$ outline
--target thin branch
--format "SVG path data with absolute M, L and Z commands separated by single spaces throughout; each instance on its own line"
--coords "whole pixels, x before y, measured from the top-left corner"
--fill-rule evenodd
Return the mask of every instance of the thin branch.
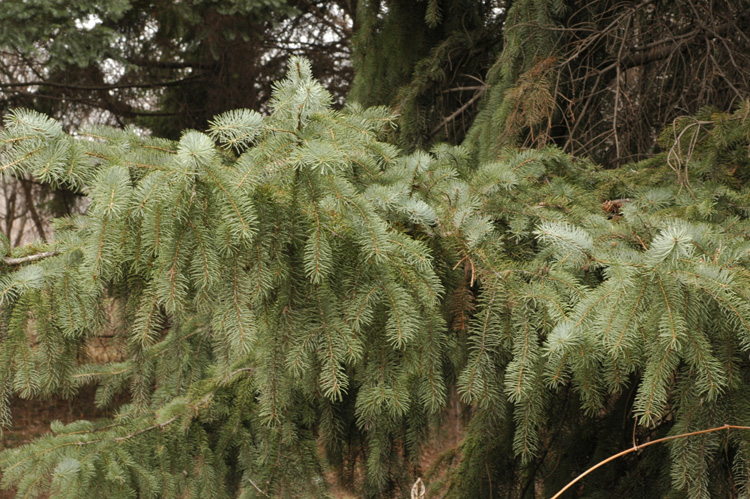
M 113 441 L 117 443 L 130 439 L 142 434 L 158 428 L 163 429 L 170 424 L 178 419 L 182 415 L 177 415 L 167 420 L 162 423 L 158 423 L 148 427 L 139 430 L 130 434 L 120 437 L 114 438 Z
M 80 103 L 86 106 L 109 111 L 116 115 L 118 113 L 124 116 L 138 116 L 161 117 L 166 117 L 180 115 L 180 112 L 156 111 L 138 110 L 131 108 L 129 104 L 119 102 L 113 103 L 129 108 L 124 110 L 116 111 L 112 109 L 117 107 L 111 102 L 98 102 L 91 99 L 81 98 L 56 96 L 24 91 L 17 88 L 5 89 L 5 93 L 13 93 L 35 98 L 51 100 L 69 103 Z M 3 84 L 0 84 L 1 89 Z
M 442 93 L 457 92 L 459 92 L 471 90 L 475 90 L 486 89 L 487 85 L 476 85 L 474 86 L 461 86 L 447 89 L 442 91 Z
M 47 241 L 46 233 L 44 229 L 44 224 L 35 206 L 34 198 L 33 197 L 30 184 L 26 182 L 24 178 L 20 178 L 20 182 L 24 193 L 25 202 L 35 226 L 36 230 L 43 241 Z
M 35 86 L 41 86 L 80 90 L 106 90 L 136 88 L 159 88 L 164 87 L 177 86 L 194 81 L 203 79 L 197 75 L 178 80 L 149 83 L 131 84 L 95 85 L 78 85 L 63 83 L 44 81 L 36 81 L 12 83 L 0 83 L 0 88 L 24 87 Z
M 216 64 L 205 63 L 194 61 L 157 61 L 151 60 L 130 58 L 132 59 L 126 59 L 127 62 L 138 66 L 169 69 L 178 69 L 197 68 L 208 69 L 216 67 Z
M 266 497 L 270 497 L 268 493 L 265 492 L 261 489 L 258 486 L 252 479 L 248 477 L 247 479 L 254 488 L 261 494 Z
M 710 31 L 702 28 L 696 29 L 684 35 L 668 39 L 661 42 L 649 44 L 649 48 L 634 51 L 627 54 L 620 59 L 623 68 L 628 69 L 634 67 L 642 66 L 654 61 L 665 59 L 671 55 L 674 51 L 684 51 L 697 41 L 714 36 L 720 37 L 725 35 L 733 25 L 729 23 L 725 23 Z
M 2 262 L 6 265 L 17 265 L 34 262 L 40 260 L 58 255 L 60 252 L 56 250 L 52 251 L 44 252 L 30 255 L 23 257 L 14 258 L 10 257 L 3 257 Z
M 26 213 L 24 213 L 19 217 L 15 218 L 20 218 L 21 222 L 20 223 L 20 227 L 18 227 L 15 239 L 13 243 L 12 247 L 16 247 L 19 246 L 24 234 L 24 231 L 26 226 L 27 218 L 28 218 Z
M 746 430 L 750 430 L 750 426 L 742 426 L 725 424 L 724 426 L 709 429 L 675 435 L 662 438 L 647 442 L 639 445 L 635 445 L 631 448 L 616 454 L 600 462 L 579 475 L 553 496 L 550 499 L 557 499 L 568 489 L 584 477 L 600 467 L 620 457 L 655 444 L 682 438 L 731 429 Z
M 452 121 L 467 109 L 486 92 L 486 87 L 484 87 L 476 91 L 474 96 L 470 99 L 458 109 L 450 115 L 442 120 L 437 126 L 435 126 L 431 132 L 431 136 L 433 136 L 439 132 L 441 128 L 442 128 Z

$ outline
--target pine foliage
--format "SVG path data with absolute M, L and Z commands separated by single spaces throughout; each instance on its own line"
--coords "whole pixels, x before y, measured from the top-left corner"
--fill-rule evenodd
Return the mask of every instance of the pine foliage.
M 472 418 L 444 491 L 451 497 L 547 494 L 600 453 L 620 450 L 612 428 L 631 418 L 641 437 L 651 431 L 676 434 L 724 424 L 749 425 L 747 383 L 750 322 L 747 167 L 750 124 L 747 102 L 731 115 L 713 112 L 678 122 L 663 135 L 665 152 L 631 168 L 609 172 L 550 147 L 532 150 L 498 149 L 491 160 L 476 164 L 473 149 L 443 145 L 405 155 L 382 140 L 394 121 L 388 109 L 352 106 L 333 112 L 329 94 L 312 77 L 306 60 L 291 59 L 287 78 L 276 84 L 270 117 L 242 109 L 215 117 L 207 133 L 187 129 L 179 141 L 155 140 L 136 131 L 96 128 L 72 137 L 47 117 L 24 109 L 7 116 L 1 136 L 0 170 L 79 190 L 91 199 L 86 215 L 57 220 L 51 245 L 46 258 L 0 268 L 0 422 L 8 426 L 10 398 L 73 395 L 82 385 L 95 384 L 101 407 L 126 397 L 111 419 L 52 425 L 52 434 L 0 455 L 4 485 L 27 497 L 50 492 L 61 497 L 245 497 L 325 495 L 327 466 L 354 467 L 358 455 L 366 474 L 357 492 L 369 497 L 406 495 L 419 469 L 420 446 L 455 391 Z M 746 494 L 750 465 L 747 434 L 732 432 L 679 441 L 668 449 L 673 491 L 699 497 L 726 492 L 729 481 Z M 118 360 L 100 364 L 85 359 L 89 341 L 114 334 L 126 352 Z M 617 479 L 618 494 L 635 490 Z M 539 472 L 549 477 L 538 491 Z

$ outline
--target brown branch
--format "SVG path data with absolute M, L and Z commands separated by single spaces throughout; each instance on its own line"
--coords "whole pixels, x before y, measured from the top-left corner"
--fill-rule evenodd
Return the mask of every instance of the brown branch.
M 14 88 L 5 90 L 6 93 L 13 93 L 35 98 L 51 100 L 62 102 L 77 102 L 87 106 L 108 111 L 125 116 L 169 117 L 181 114 L 180 112 L 160 111 L 151 111 L 132 109 L 127 103 L 116 102 L 114 106 L 111 102 L 98 102 L 91 99 L 55 96 L 32 92 L 28 92 Z M 130 109 L 119 110 L 115 110 L 119 107 L 126 107 Z M 3 84 L 0 84 L 1 89 Z
M 575 478 L 553 496 L 549 499 L 557 499 L 568 489 L 584 477 L 600 467 L 620 457 L 655 444 L 682 438 L 719 431 L 731 429 L 746 430 L 750 430 L 750 426 L 742 426 L 725 424 L 724 426 L 714 428 L 665 437 L 644 443 L 639 445 L 635 445 L 631 448 L 616 454 L 598 463 Z
M 169 69 L 181 69 L 196 68 L 209 69 L 215 67 L 216 64 L 203 63 L 195 61 L 156 61 L 152 60 L 131 58 L 126 60 L 128 63 L 143 67 L 147 67 Z
M 470 99 L 458 109 L 450 115 L 442 120 L 437 126 L 435 126 L 431 132 L 431 137 L 438 133 L 441 129 L 456 118 L 467 109 L 486 92 L 487 87 L 483 87 L 476 91 L 474 96 Z
M 45 241 L 47 240 L 43 222 L 37 210 L 36 209 L 31 189 L 30 183 L 26 182 L 22 177 L 20 180 L 25 198 L 25 203 L 28 208 L 29 212 L 41 239 Z
M 730 23 L 726 23 L 719 26 L 714 30 L 710 30 L 703 28 L 697 28 L 688 33 L 659 42 L 652 43 L 646 48 L 628 53 L 621 59 L 622 69 L 628 69 L 634 67 L 642 66 L 655 61 L 665 59 L 671 55 L 676 50 L 683 51 L 690 47 L 693 43 L 712 37 L 720 37 L 726 35 L 733 25 Z
M 135 116 L 158 117 L 165 117 L 176 116 L 184 113 L 179 112 L 163 111 L 146 111 L 132 110 L 122 111 L 122 115 L 127 116 Z M 101 108 L 104 109 L 109 109 L 107 108 Z
M 15 213 L 17 194 L 17 190 L 15 186 L 11 188 L 11 192 L 9 196 L 7 192 L 8 183 L 3 182 L 4 194 L 6 201 L 6 222 L 5 233 L 8 239 L 10 240 L 12 236 L 12 226 L 13 222 L 16 218 Z
M 20 227 L 18 227 L 15 239 L 12 245 L 14 247 L 19 246 L 23 236 L 28 216 L 24 212 L 23 214 L 16 218 L 16 219 L 20 218 L 21 222 L 20 223 Z

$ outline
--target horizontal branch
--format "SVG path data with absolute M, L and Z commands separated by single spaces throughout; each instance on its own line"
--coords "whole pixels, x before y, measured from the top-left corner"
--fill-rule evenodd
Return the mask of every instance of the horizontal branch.
M 11 93 L 18 94 L 34 98 L 51 100 L 63 102 L 76 102 L 87 106 L 112 112 L 114 114 L 123 116 L 167 117 L 180 115 L 180 112 L 166 111 L 151 111 L 134 109 L 130 108 L 129 104 L 120 102 L 112 103 L 104 103 L 89 99 L 70 97 L 65 97 L 28 92 L 17 88 L 7 88 L 4 93 Z M 122 110 L 117 106 L 125 107 L 128 109 Z M 3 84 L 0 84 L 1 89 Z
M 9 83 L 0 83 L 0 88 L 26 87 L 33 86 L 39 86 L 60 88 L 78 90 L 107 90 L 137 88 L 155 88 L 177 86 L 191 82 L 199 79 L 198 75 L 194 75 L 183 79 L 159 82 L 148 83 L 144 83 L 101 85 L 79 85 L 55 82 L 35 80 L 37 81 Z
M 143 67 L 161 68 L 168 69 L 180 69 L 197 68 L 208 69 L 216 66 L 216 64 L 210 64 L 194 61 L 158 61 L 152 60 L 131 58 L 126 60 L 128 63 Z
M 50 257 L 58 255 L 61 252 L 54 250 L 56 251 L 51 251 L 33 254 L 22 257 L 13 258 L 11 257 L 3 257 L 2 262 L 6 265 L 18 265 L 27 263 L 31 263 L 37 261 Z
M 153 111 L 131 110 L 127 110 L 120 113 L 125 116 L 133 116 L 156 117 L 168 117 L 175 116 L 183 114 L 179 112 L 165 111 Z M 102 109 L 108 109 L 107 107 Z
M 119 437 L 113 439 L 114 442 L 119 443 L 135 437 L 142 434 L 158 428 L 163 430 L 167 426 L 178 419 L 181 415 L 177 415 L 162 423 L 158 423 L 148 427 L 139 430 L 125 436 Z
M 635 67 L 643 66 L 651 62 L 665 59 L 674 52 L 687 50 L 690 46 L 707 38 L 727 35 L 732 26 L 730 23 L 725 23 L 711 30 L 701 27 L 679 36 L 674 37 L 661 41 L 653 42 L 647 46 L 625 54 L 621 61 L 623 68 L 627 69 Z
M 442 93 L 459 92 L 467 91 L 472 90 L 476 91 L 477 90 L 486 90 L 487 85 L 476 85 L 472 86 L 461 86 L 447 89 L 442 91 Z

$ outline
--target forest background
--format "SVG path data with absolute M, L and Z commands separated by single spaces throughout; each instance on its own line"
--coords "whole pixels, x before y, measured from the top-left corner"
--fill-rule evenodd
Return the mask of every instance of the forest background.
M 750 8 L 748 1 L 632 1 L 481 0 L 297 1 L 269 0 L 105 1 L 5 0 L 0 11 L 0 110 L 6 117 L 0 137 L 2 255 L 0 273 L 0 421 L 3 425 L 2 487 L 19 496 L 122 497 L 409 496 L 417 477 L 427 484 L 428 497 L 546 497 L 607 456 L 654 439 L 729 425 L 749 426 L 750 296 L 748 225 L 750 149 Z M 750 432 L 733 429 L 689 437 L 630 454 L 578 482 L 568 497 L 746 497 L 750 492 Z M 49 435 L 27 442 L 50 427 L 18 428 L 38 401 L 58 408 Z

